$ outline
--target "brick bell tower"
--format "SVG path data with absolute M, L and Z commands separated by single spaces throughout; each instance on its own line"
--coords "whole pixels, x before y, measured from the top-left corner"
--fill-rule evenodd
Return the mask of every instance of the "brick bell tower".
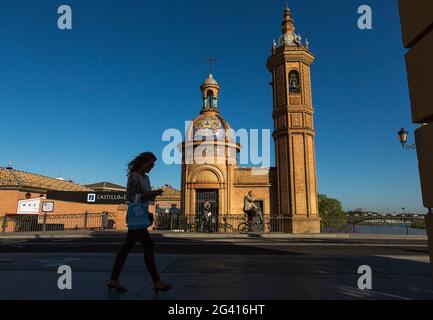
M 301 37 L 296 33 L 291 11 L 286 5 L 282 27 L 282 33 L 277 44 L 274 40 L 272 47 L 272 53 L 267 62 L 267 68 L 272 74 L 274 131 L 273 135 L 275 146 L 275 157 L 277 172 L 278 214 L 284 218 L 284 231 L 292 233 L 320 233 L 320 219 L 318 211 L 318 201 L 316 175 L 315 144 L 314 140 L 315 136 L 311 88 L 310 67 L 314 60 L 314 56 L 309 50 L 309 45 L 307 39 L 303 44 Z

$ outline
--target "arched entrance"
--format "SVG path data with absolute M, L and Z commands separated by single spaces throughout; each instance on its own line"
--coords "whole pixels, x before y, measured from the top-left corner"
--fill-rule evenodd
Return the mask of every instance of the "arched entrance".
M 218 215 L 219 210 L 218 205 L 218 189 L 197 189 L 196 192 L 196 215 L 201 213 L 202 211 L 203 213 L 203 206 L 206 201 L 209 201 L 211 204 L 211 212 L 216 215 Z
M 205 220 L 203 215 L 205 202 L 209 201 L 211 205 L 210 211 L 213 219 L 212 226 L 213 231 L 217 231 L 218 221 L 219 215 L 218 217 L 219 209 L 218 205 L 219 201 L 219 194 L 218 196 L 219 190 L 217 189 L 196 189 L 196 202 L 196 208 L 195 217 L 199 224 L 203 224 Z

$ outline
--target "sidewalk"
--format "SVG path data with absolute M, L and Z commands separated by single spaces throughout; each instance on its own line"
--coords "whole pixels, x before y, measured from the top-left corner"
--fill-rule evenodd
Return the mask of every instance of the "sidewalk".
M 166 293 L 155 294 L 148 274 L 145 269 L 141 254 L 130 254 L 120 279 L 123 285 L 129 289 L 126 293 L 109 292 L 105 286 L 116 254 L 51 254 L 31 253 L 29 254 L 0 254 L 0 299 L 46 299 L 161 300 L 177 300 L 192 299 L 207 300 L 262 299 L 266 300 L 303 299 L 393 299 L 401 300 L 412 299 L 433 299 L 433 287 L 430 274 L 430 268 L 425 256 L 414 259 L 399 259 L 391 257 L 370 257 L 354 256 L 350 257 L 328 256 L 256 256 L 234 255 L 227 256 L 197 255 L 157 255 L 157 263 L 162 279 L 174 285 L 174 289 Z M 360 265 L 368 265 L 372 267 L 373 275 L 373 290 L 360 290 L 356 284 L 360 276 L 357 272 Z M 72 270 L 72 290 L 59 290 L 57 286 L 58 275 L 57 268 L 63 264 L 69 265 Z
M 347 235 L 310 235 L 294 235 L 273 234 L 269 235 L 209 234 L 190 234 L 171 232 L 154 232 L 153 237 L 155 244 L 157 265 L 162 279 L 173 284 L 175 288 L 167 293 L 155 294 L 143 261 L 142 248 L 137 244 L 128 258 L 121 278 L 122 284 L 130 290 L 124 294 L 109 292 L 105 286 L 117 252 L 125 236 L 124 232 L 84 232 L 33 234 L 12 234 L 0 241 L 0 284 L 0 299 L 107 299 L 111 300 L 128 299 L 198 299 L 202 300 L 237 299 L 433 299 L 433 285 L 426 241 L 405 237 L 390 240 L 365 234 L 358 240 L 348 240 Z M 71 266 L 73 289 L 64 291 L 57 289 L 58 276 L 57 270 L 60 265 Z M 370 266 L 372 270 L 373 290 L 359 290 L 357 283 L 359 278 L 358 269 L 364 265 Z

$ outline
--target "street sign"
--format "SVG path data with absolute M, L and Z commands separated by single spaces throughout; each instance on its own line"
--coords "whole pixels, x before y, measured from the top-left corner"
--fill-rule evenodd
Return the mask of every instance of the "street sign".
M 54 211 L 54 202 L 43 202 L 42 207 L 42 212 L 46 213 L 50 213 Z
M 36 198 L 32 199 L 18 200 L 18 207 L 17 214 L 21 214 L 36 215 L 39 213 L 40 204 L 41 200 L 40 198 Z
M 48 191 L 46 198 L 50 200 L 56 200 L 63 201 L 80 203 L 99 204 L 124 204 L 126 201 L 126 192 L 79 192 L 57 191 Z

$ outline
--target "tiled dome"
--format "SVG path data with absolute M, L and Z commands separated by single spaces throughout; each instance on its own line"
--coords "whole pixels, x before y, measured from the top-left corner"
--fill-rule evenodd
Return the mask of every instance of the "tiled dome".
M 216 115 L 200 115 L 199 117 L 195 119 L 193 129 L 194 127 L 194 133 L 197 131 L 201 129 L 208 129 L 214 133 L 221 129 L 224 129 L 223 123 L 220 118 Z
M 195 138 L 194 140 L 200 140 L 204 137 L 215 136 L 218 141 L 225 136 L 226 130 L 230 129 L 230 127 L 226 121 L 218 114 L 201 114 L 197 118 L 193 120 L 192 127 L 193 128 L 192 132 Z M 200 136 L 196 137 L 196 134 Z

